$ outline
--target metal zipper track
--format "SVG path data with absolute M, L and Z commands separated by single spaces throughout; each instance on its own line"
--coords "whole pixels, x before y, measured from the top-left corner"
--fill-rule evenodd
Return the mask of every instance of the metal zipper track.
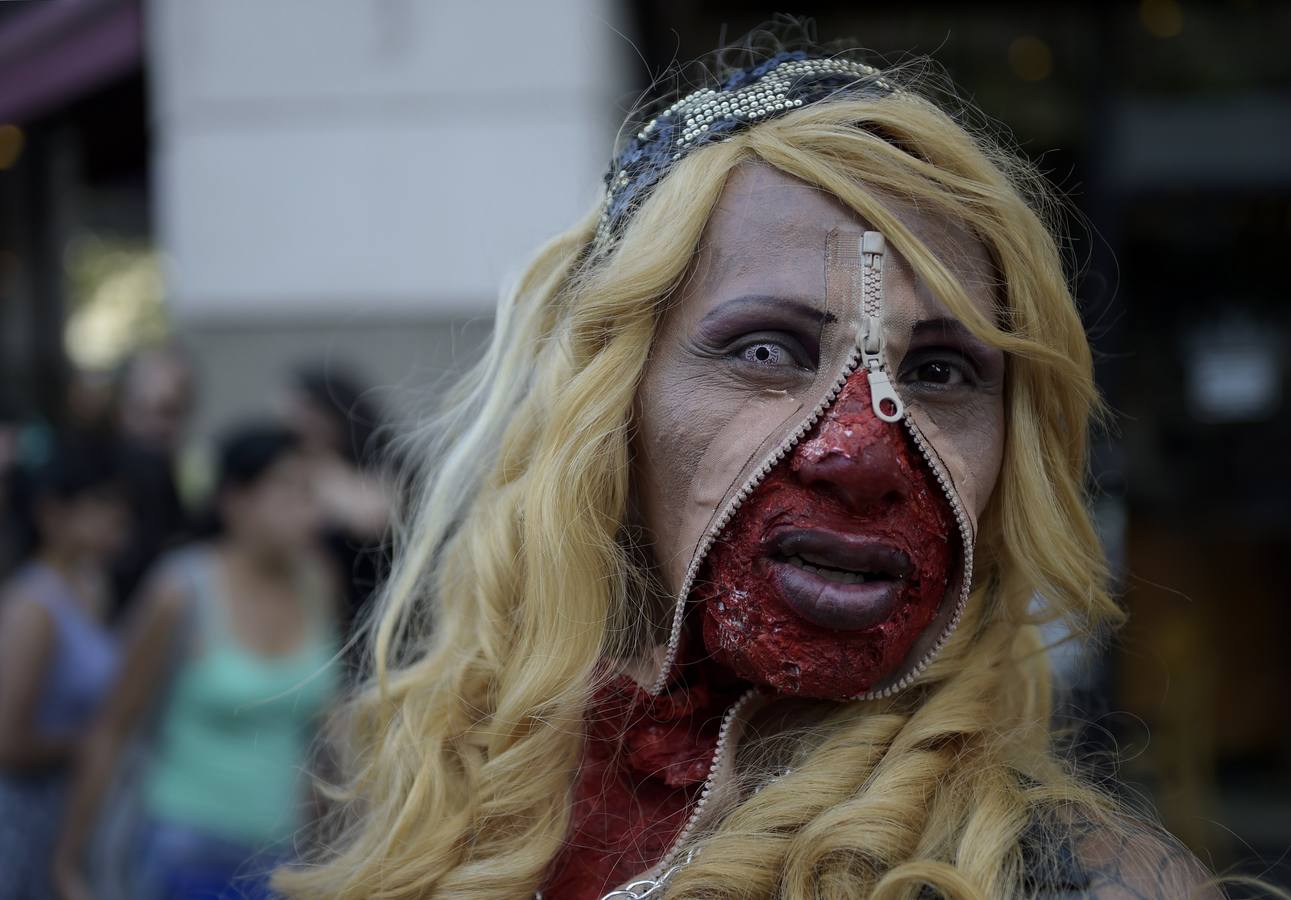
M 973 548 L 967 516 L 948 476 L 909 413 L 905 412 L 901 418 L 950 503 L 960 532 L 963 558 L 963 576 L 959 595 L 954 612 L 936 641 L 912 668 L 898 681 L 880 690 L 870 691 L 852 699 L 858 701 L 886 698 L 908 687 L 927 667 L 944 646 L 962 618 L 970 592 L 973 563 Z M 666 854 L 647 875 L 603 896 L 600 900 L 642 900 L 657 896 L 674 873 L 693 859 L 696 851 L 692 849 L 683 862 L 673 864 L 682 847 L 700 821 L 726 753 L 730 745 L 729 732 L 736 719 L 757 692 L 757 688 L 750 688 L 725 712 L 704 786 L 692 814 Z M 765 467 L 744 489 L 745 496 L 766 476 Z M 845 381 L 857 366 L 853 363 L 840 380 Z M 811 416 L 812 424 L 828 404 Z M 728 522 L 737 507 L 736 503 L 725 517 Z M 693 582 L 693 573 L 688 573 L 687 580 Z
M 729 501 L 718 517 L 704 534 L 684 577 L 674 609 L 674 614 L 662 668 L 649 689 L 650 694 L 658 696 L 666 686 L 668 676 L 676 660 L 684 619 L 686 600 L 693 586 L 703 562 L 718 536 L 748 497 L 762 482 L 776 465 L 795 448 L 804 435 L 809 431 L 838 396 L 847 380 L 860 364 L 860 350 L 854 347 L 849 353 L 847 363 L 831 388 L 813 411 L 763 463 Z
M 874 411 L 885 422 L 903 422 L 951 506 L 960 533 L 963 564 L 961 587 L 953 614 L 932 646 L 899 680 L 882 689 L 869 691 L 851 699 L 864 701 L 889 697 L 909 686 L 927 668 L 960 622 L 971 590 L 973 561 L 972 534 L 968 518 L 949 476 L 890 383 L 883 354 L 881 328 L 884 239 L 878 232 L 866 232 L 862 238 L 861 326 L 838 377 L 813 410 L 765 460 L 737 492 L 705 532 L 684 577 L 675 608 L 663 666 L 649 691 L 653 696 L 662 693 L 677 656 L 688 597 L 709 550 L 749 495 L 761 484 L 774 467 L 791 452 L 837 398 L 850 377 L 865 361 Z M 687 863 L 695 851 L 679 864 L 672 864 L 703 813 L 729 743 L 728 736 L 733 722 L 757 691 L 750 688 L 724 715 L 713 757 L 700 797 L 685 826 L 661 861 L 644 877 L 603 896 L 600 900 L 638 900 L 657 895 L 678 867 Z M 883 401 L 891 401 L 895 408 L 881 409 Z
M 833 403 L 850 376 L 866 361 L 874 411 L 885 421 L 903 421 L 951 506 L 959 529 L 964 563 L 960 596 L 951 620 L 930 650 L 897 682 L 881 690 L 868 692 L 851 699 L 866 700 L 886 697 L 909 685 L 928 665 L 944 644 L 962 616 L 971 586 L 972 562 L 972 535 L 967 516 L 948 475 L 891 386 L 883 359 L 880 329 L 884 241 L 879 232 L 865 232 L 862 238 L 862 325 L 837 379 L 813 410 L 764 461 L 732 498 L 703 535 L 683 580 L 676 602 L 662 667 L 648 691 L 651 695 L 663 692 L 677 656 L 688 597 L 698 576 L 699 570 L 716 540 L 746 499 L 765 479 L 772 469 L 790 453 Z M 894 400 L 897 408 L 889 413 L 879 410 L 882 399 Z
M 708 772 L 699 797 L 691 814 L 666 854 L 645 876 L 603 896 L 600 900 L 641 900 L 654 895 L 661 890 L 673 873 L 693 857 L 693 851 L 681 864 L 673 865 L 681 849 L 700 821 L 716 783 L 716 776 L 732 743 L 730 739 L 730 730 L 740 714 L 757 693 L 757 688 L 750 688 L 728 708 L 722 719 Z
M 871 700 L 889 697 L 910 686 L 927 667 L 945 645 L 962 618 L 971 592 L 973 568 L 973 538 L 967 515 L 948 475 L 910 414 L 906 412 L 903 418 L 906 427 L 941 488 L 951 506 L 960 534 L 962 561 L 962 575 L 960 591 L 953 613 L 937 639 L 923 656 L 896 682 L 880 690 L 872 690 L 853 699 L 860 700 Z

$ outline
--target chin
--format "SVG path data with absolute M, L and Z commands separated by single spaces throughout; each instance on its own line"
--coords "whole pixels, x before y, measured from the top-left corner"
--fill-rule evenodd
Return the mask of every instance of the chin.
M 821 564 L 824 551 L 792 534 L 789 540 L 759 542 L 761 552 L 750 552 L 752 546 L 737 549 L 734 541 L 717 555 L 696 597 L 703 643 L 713 660 L 745 681 L 780 694 L 830 700 L 854 700 L 881 686 L 902 666 L 915 643 L 933 621 L 948 589 L 943 558 L 929 559 L 916 547 L 899 542 L 881 551 L 873 541 L 855 542 L 847 565 L 859 568 L 862 561 L 871 578 L 840 575 Z M 828 559 L 836 567 L 840 559 Z
M 852 700 L 869 692 L 900 664 L 918 632 L 911 634 L 908 640 L 900 640 L 903 616 L 898 615 L 863 632 L 835 632 L 805 622 L 777 621 L 755 632 L 749 630 L 751 623 L 737 612 L 728 617 L 714 605 L 703 617 L 704 641 L 715 661 L 743 680 L 779 694 L 829 700 Z

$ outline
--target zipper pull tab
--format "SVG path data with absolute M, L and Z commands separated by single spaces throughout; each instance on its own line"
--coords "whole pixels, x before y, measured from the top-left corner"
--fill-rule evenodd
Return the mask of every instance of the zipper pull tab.
M 889 378 L 887 373 L 881 369 L 868 369 L 867 373 L 872 399 L 873 410 L 880 420 L 891 423 L 900 421 L 904 413 L 904 406 Z
M 862 322 L 860 338 L 857 342 L 866 371 L 874 413 L 880 420 L 891 423 L 900 421 L 904 413 L 904 405 L 888 376 L 883 358 L 882 326 L 878 316 L 867 316 Z
M 884 237 L 877 231 L 868 231 L 863 234 L 861 245 L 862 259 L 862 274 L 861 323 L 856 342 L 862 362 L 866 369 L 874 413 L 880 420 L 891 423 L 900 421 L 904 413 L 904 406 L 886 370 L 881 317 L 882 309 Z

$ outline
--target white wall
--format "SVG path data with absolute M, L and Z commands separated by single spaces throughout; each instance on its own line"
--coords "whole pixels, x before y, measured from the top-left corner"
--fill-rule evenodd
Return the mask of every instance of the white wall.
M 159 242 L 166 255 L 169 296 L 180 324 L 331 315 L 346 320 L 477 314 L 491 309 L 499 284 L 544 240 L 572 223 L 594 203 L 626 93 L 629 53 L 617 4 L 609 0 L 443 2 L 437 0 L 150 0 L 150 72 L 154 86 L 155 187 Z

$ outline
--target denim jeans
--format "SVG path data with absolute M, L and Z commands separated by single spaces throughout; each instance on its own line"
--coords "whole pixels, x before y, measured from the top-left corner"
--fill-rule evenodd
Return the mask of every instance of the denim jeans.
M 269 874 L 283 858 L 280 854 L 224 839 L 183 824 L 155 820 L 144 826 L 139 849 L 139 896 L 148 900 L 269 900 L 273 896 L 268 887 Z

